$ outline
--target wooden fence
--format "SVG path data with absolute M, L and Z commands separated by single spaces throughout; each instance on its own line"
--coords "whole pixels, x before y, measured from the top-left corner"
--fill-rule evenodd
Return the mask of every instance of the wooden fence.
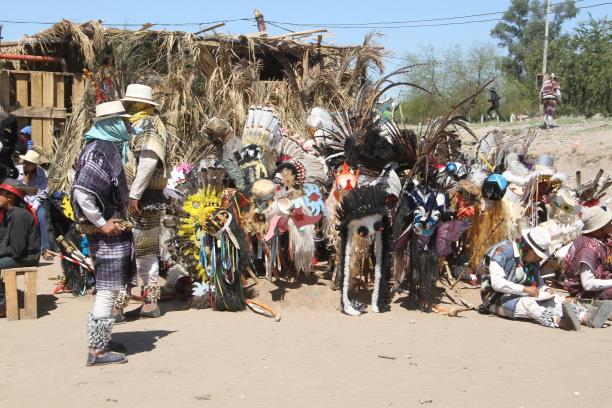
M 34 145 L 40 147 L 46 153 L 52 153 L 55 137 L 61 137 L 66 118 L 71 114 L 72 102 L 81 96 L 84 88 L 82 75 L 56 72 L 23 71 L 17 70 L 1 70 L 0 75 L 0 106 L 3 110 L 16 116 L 20 127 L 28 125 L 32 125 L 32 138 Z

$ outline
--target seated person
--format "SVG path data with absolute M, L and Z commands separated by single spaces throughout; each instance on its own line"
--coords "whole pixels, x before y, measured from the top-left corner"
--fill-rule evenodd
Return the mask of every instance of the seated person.
M 612 247 L 610 239 L 612 235 L 612 211 L 606 211 L 600 207 L 586 208 L 582 217 L 584 222 L 583 235 L 577 238 L 571 246 L 565 259 L 566 271 L 565 270 L 566 287 L 570 294 L 579 299 L 589 299 L 612 300 Z
M 32 127 L 28 125 L 24 127 L 20 130 L 16 146 L 15 152 L 17 155 L 21 155 L 25 154 L 29 150 L 28 147 L 31 146 L 32 140 Z
M 43 258 L 46 261 L 52 261 L 53 257 L 48 251 L 50 249 L 46 208 L 42 201 L 47 197 L 48 183 L 48 177 L 46 171 L 39 166 L 40 160 L 40 155 L 33 150 L 28 150 L 26 154 L 19 156 L 23 164 L 17 166 L 19 174 L 18 179 L 26 185 L 36 190 L 34 194 L 25 197 L 26 202 L 36 211 L 39 223 L 41 241 L 40 245 Z
M 562 297 L 545 285 L 540 273 L 540 262 L 550 256 L 551 239 L 549 234 L 542 226 L 524 230 L 518 242 L 503 241 L 495 245 L 486 252 L 483 268 L 482 298 L 484 302 L 479 311 L 493 313 L 504 317 L 534 320 L 543 326 L 568 330 L 579 330 L 581 323 L 595 327 L 602 327 L 607 317 L 601 318 L 605 312 L 599 307 L 589 311 L 580 305 L 573 305 L 563 301 Z
M 21 267 L 34 266 L 38 265 L 40 254 L 40 241 L 38 225 L 35 213 L 28 204 L 24 201 L 27 194 L 32 193 L 31 189 L 15 179 L 5 179 L 0 182 L 0 270 Z M 5 315 L 6 310 L 5 301 L 5 292 L 4 283 L 0 281 L 0 317 Z

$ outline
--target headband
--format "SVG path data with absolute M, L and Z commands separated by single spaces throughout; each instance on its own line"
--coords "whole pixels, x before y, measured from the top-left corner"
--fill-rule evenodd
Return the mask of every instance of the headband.
M 15 195 L 22 200 L 24 199 L 26 195 L 25 193 L 10 185 L 6 184 L 0 184 L 0 190 L 5 190 Z

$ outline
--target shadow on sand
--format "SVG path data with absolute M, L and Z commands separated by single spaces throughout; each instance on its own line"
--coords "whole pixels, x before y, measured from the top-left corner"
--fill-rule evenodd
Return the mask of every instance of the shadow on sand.
M 150 330 L 148 331 L 137 331 L 113 333 L 113 341 L 123 343 L 127 349 L 126 355 L 132 355 L 144 352 L 148 352 L 154 350 L 156 347 L 156 343 L 158 340 L 176 332 L 177 331 L 157 330 Z

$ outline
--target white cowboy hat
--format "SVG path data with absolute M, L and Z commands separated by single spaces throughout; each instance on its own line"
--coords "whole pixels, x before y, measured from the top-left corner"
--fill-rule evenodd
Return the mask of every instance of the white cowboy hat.
M 586 208 L 582 215 L 582 219 L 584 223 L 583 233 L 590 233 L 598 230 L 605 227 L 607 225 L 612 221 L 612 211 L 605 211 L 602 207 L 596 206 L 594 207 Z
M 96 116 L 93 120 L 95 122 L 111 118 L 120 117 L 128 118 L 131 117 L 126 111 L 121 101 L 114 101 L 110 102 L 107 102 L 96 105 Z
M 40 164 L 41 155 L 36 152 L 37 151 L 32 150 L 28 150 L 25 155 L 20 155 L 19 158 L 24 162 L 26 162 L 31 163 L 36 165 Z
M 540 258 L 545 259 L 551 256 L 551 251 L 550 249 L 551 245 L 551 239 L 550 234 L 545 228 L 540 226 L 535 227 L 530 229 L 526 229 L 522 231 L 522 236 L 528 244 Z
M 125 97 L 121 99 L 121 101 L 138 102 L 146 103 L 155 106 L 160 106 L 152 100 L 152 88 L 148 86 L 140 84 L 129 84 L 126 90 Z

